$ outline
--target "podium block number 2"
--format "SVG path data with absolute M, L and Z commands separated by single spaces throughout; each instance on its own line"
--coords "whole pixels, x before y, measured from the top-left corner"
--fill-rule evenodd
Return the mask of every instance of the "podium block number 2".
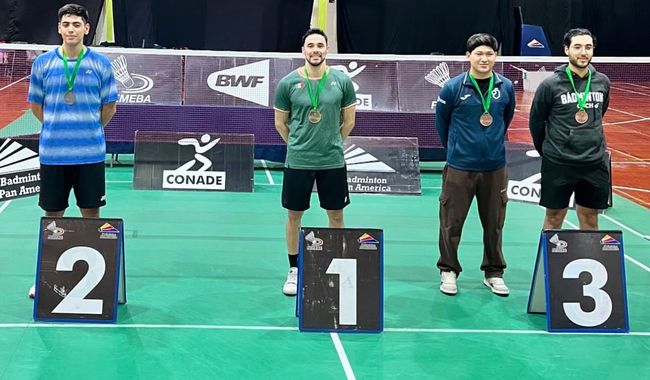
M 593 310 L 588 312 L 584 311 L 579 302 L 563 302 L 563 308 L 566 316 L 575 324 L 586 327 L 592 327 L 600 325 L 607 321 L 610 317 L 612 312 L 612 301 L 609 295 L 601 289 L 606 285 L 608 278 L 607 270 L 604 265 L 595 260 L 582 258 L 569 262 L 564 269 L 563 274 L 563 278 L 568 279 L 578 279 L 581 273 L 589 273 L 592 279 L 590 283 L 583 285 L 581 294 L 594 300 L 595 306 Z
M 357 325 L 357 259 L 333 258 L 326 271 L 326 274 L 335 275 L 339 275 L 339 324 L 344 325 Z
M 87 299 L 85 298 L 100 282 L 104 276 L 106 268 L 105 260 L 101 254 L 95 249 L 88 247 L 78 246 L 67 249 L 57 260 L 56 270 L 60 272 L 72 272 L 75 264 L 80 261 L 85 261 L 88 265 L 88 271 L 82 279 L 72 289 L 52 311 L 52 313 L 61 314 L 102 314 L 103 308 L 103 300 L 99 299 Z

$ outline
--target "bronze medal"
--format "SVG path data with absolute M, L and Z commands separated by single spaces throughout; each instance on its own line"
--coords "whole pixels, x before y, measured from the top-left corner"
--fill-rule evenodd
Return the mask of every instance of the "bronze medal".
M 64 99 L 65 103 L 69 105 L 73 105 L 75 102 L 75 96 L 73 91 L 69 90 L 70 91 L 66 91 L 64 95 Z
M 319 123 L 321 119 L 321 114 L 318 110 L 314 109 L 313 109 L 309 111 L 308 118 L 311 123 L 316 124 L 314 123 Z
M 589 118 L 588 114 L 584 109 L 580 109 L 576 112 L 575 117 L 575 119 L 579 124 L 583 124 L 587 122 Z
M 488 113 L 486 112 L 481 115 L 479 120 L 481 125 L 484 127 L 488 127 L 492 125 L 493 121 L 493 117 Z

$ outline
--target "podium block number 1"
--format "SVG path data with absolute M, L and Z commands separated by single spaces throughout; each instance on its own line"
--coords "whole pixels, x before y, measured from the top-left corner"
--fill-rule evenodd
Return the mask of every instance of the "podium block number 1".
M 344 325 L 357 325 L 357 259 L 333 258 L 325 274 L 335 275 L 339 274 L 339 324 Z

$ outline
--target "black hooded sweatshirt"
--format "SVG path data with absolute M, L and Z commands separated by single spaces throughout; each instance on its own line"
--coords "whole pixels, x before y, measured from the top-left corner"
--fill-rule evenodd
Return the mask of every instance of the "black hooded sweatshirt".
M 529 127 L 536 150 L 545 158 L 555 163 L 578 166 L 585 166 L 600 163 L 606 156 L 606 143 L 603 128 L 603 117 L 607 110 L 609 102 L 610 81 L 607 76 L 596 71 L 594 66 L 588 65 L 592 75 L 590 91 L 587 97 L 585 109 L 589 117 L 587 123 L 581 124 L 576 121 L 575 116 L 578 110 L 577 103 L 577 98 L 565 71 L 566 64 L 557 68 L 554 73 L 540 84 L 535 94 L 530 111 Z M 583 78 L 572 72 L 575 85 L 578 92 L 582 95 L 587 83 L 587 75 Z

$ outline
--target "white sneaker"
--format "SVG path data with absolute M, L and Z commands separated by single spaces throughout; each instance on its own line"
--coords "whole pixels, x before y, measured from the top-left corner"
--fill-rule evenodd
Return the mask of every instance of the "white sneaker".
M 29 290 L 28 294 L 29 298 L 34 299 L 35 297 L 35 285 L 33 285 Z
M 441 280 L 440 291 L 447 295 L 455 295 L 457 292 L 457 276 L 455 272 L 451 271 L 441 271 L 441 277 L 440 282 Z
M 297 294 L 298 268 L 294 267 L 291 267 L 288 273 L 287 278 L 284 284 L 283 289 L 283 293 L 288 296 L 294 296 Z
M 502 277 L 490 277 L 484 279 L 483 284 L 490 288 L 493 293 L 500 296 L 507 297 L 509 294 L 509 290 L 504 281 Z

